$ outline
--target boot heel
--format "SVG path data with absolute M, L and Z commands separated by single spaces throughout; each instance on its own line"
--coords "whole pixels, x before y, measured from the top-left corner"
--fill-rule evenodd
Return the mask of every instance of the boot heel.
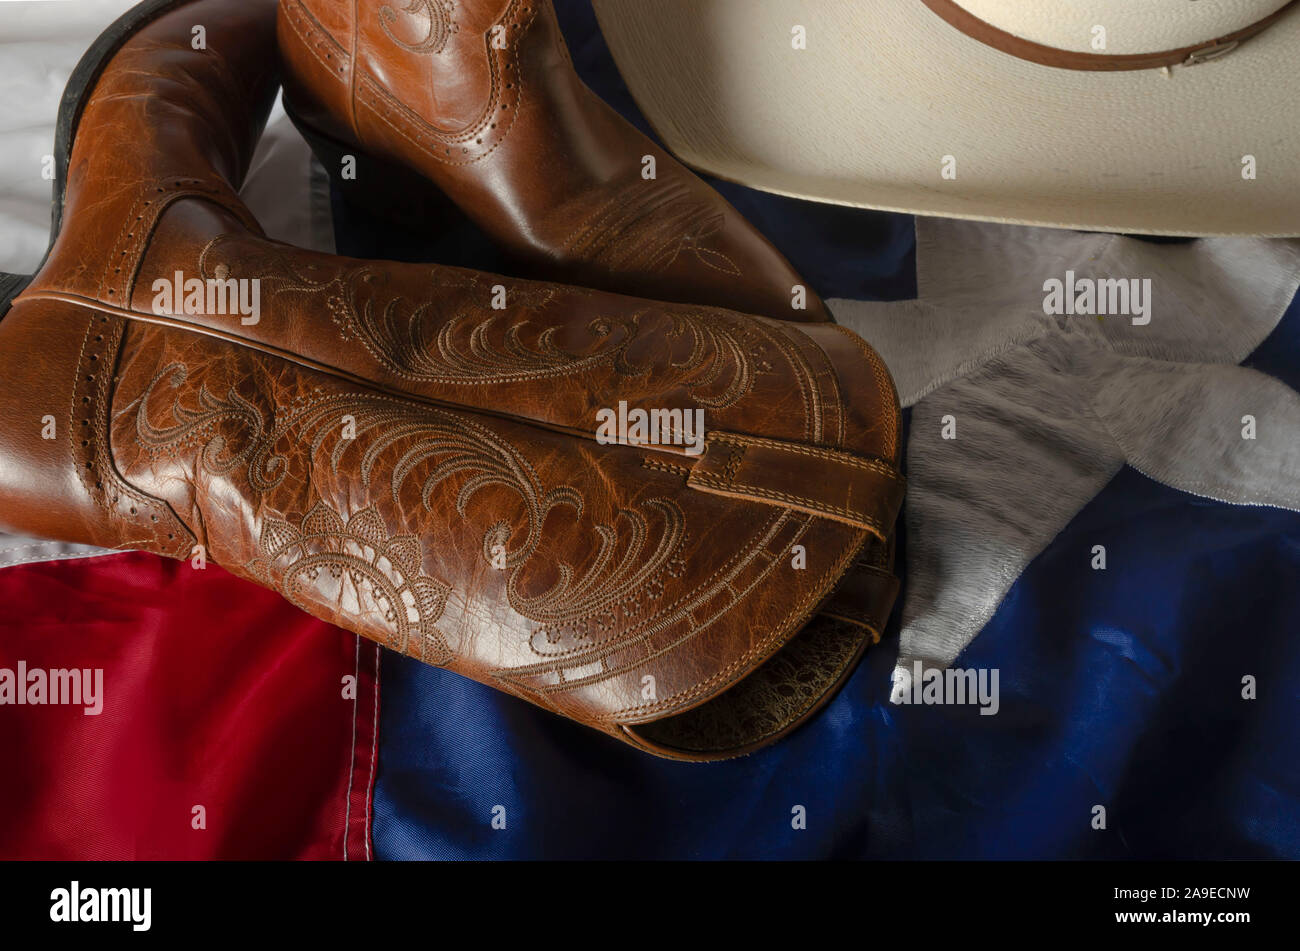
M 344 201 L 360 212 L 398 223 L 417 233 L 425 233 L 445 218 L 452 205 L 436 186 L 402 166 L 376 158 L 313 127 L 297 115 L 286 98 L 284 103 L 287 115 L 306 140 Z

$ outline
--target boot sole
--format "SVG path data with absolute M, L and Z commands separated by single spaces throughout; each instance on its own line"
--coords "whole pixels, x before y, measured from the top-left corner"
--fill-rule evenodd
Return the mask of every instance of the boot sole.
M 55 175 L 53 187 L 50 240 L 40 263 L 31 274 L 0 273 L 0 320 L 8 312 L 14 300 L 44 266 L 60 232 L 62 222 L 70 156 L 77 126 L 89 94 L 107 63 L 134 34 L 164 13 L 186 5 L 194 0 L 144 0 L 123 14 L 101 33 L 83 55 L 70 76 L 61 98 L 56 124 L 55 150 Z

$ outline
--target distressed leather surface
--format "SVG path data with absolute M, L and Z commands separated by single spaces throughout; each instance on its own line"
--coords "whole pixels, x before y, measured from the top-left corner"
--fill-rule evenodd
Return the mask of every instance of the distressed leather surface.
M 198 544 L 223 567 L 276 590 L 305 610 L 428 663 L 445 666 L 662 755 L 703 760 L 746 751 L 780 736 L 824 702 L 883 624 L 894 590 L 879 586 L 816 614 L 846 576 L 888 572 L 893 521 L 901 501 L 897 400 L 887 371 L 864 341 L 836 325 L 797 325 L 704 306 L 671 304 L 445 267 L 356 260 L 306 252 L 267 240 L 234 195 L 273 94 L 273 1 L 198 0 L 161 15 L 127 42 L 102 73 L 75 132 L 63 229 L 47 263 L 0 324 L 6 385 L 0 397 L 0 521 L 8 530 L 187 558 Z M 710 438 L 701 456 L 667 445 L 604 445 L 596 441 L 596 410 L 623 401 L 632 408 L 703 410 Z M 155 312 L 153 280 L 176 276 L 261 281 L 261 320 L 245 325 L 236 314 Z M 193 24 L 207 25 L 207 50 L 190 48 Z M 58 438 L 41 438 L 45 414 L 58 420 Z
M 619 116 L 584 85 L 573 70 L 550 0 L 358 0 L 282 0 L 278 25 L 287 101 L 302 121 L 328 137 L 414 171 L 444 191 L 479 226 L 520 259 L 553 279 L 657 299 L 711 304 L 787 320 L 828 321 L 823 304 L 809 288 L 804 309 L 792 309 L 792 286 L 805 284 L 775 248 L 717 193 Z M 374 195 L 389 187 L 384 175 L 370 174 L 381 181 L 344 182 L 345 190 Z M 642 177 L 646 156 L 655 159 L 655 178 Z M 402 194 L 386 197 L 390 204 L 401 204 Z

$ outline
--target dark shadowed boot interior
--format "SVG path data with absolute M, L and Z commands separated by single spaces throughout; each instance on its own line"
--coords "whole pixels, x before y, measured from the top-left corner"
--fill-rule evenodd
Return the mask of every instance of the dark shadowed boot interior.
M 650 746 L 713 757 L 739 754 L 768 738 L 783 733 L 829 698 L 837 683 L 849 673 L 863 649 L 875 639 L 872 633 L 859 625 L 826 615 L 817 615 L 809 625 L 755 671 L 717 697 L 690 710 L 651 723 L 626 727 L 629 733 Z
M 878 642 L 887 617 L 873 618 L 871 626 L 829 613 L 817 613 L 801 631 L 758 668 L 718 696 L 687 711 L 649 723 L 624 726 L 624 730 L 643 745 L 660 752 L 712 760 L 741 755 L 772 738 L 790 730 L 830 700 L 840 685 L 848 678 L 867 647 Z M 859 564 L 891 572 L 894 561 L 893 539 L 888 544 L 869 538 L 858 557 Z M 882 611 L 887 615 L 892 604 L 885 604 Z

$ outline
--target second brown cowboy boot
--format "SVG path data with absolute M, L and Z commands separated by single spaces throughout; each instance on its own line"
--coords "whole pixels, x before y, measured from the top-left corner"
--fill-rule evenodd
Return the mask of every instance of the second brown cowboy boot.
M 587 87 L 575 73 L 549 0 L 281 0 L 278 29 L 287 108 L 347 197 L 407 218 L 420 212 L 422 197 L 436 183 L 475 223 L 540 276 L 654 299 L 711 304 L 785 320 L 828 321 L 824 305 L 775 248 L 720 195 L 619 116 Z
M 273 0 L 147 0 L 107 30 L 74 72 L 59 119 L 54 242 L 31 279 L 0 278 L 0 530 L 187 559 L 203 555 L 318 616 L 425 662 L 449 668 L 661 756 L 704 761 L 751 751 L 791 731 L 826 702 L 880 632 L 896 592 L 889 555 L 901 493 L 898 408 L 891 379 L 873 350 L 849 331 L 442 267 L 357 260 L 303 251 L 267 239 L 235 194 L 273 96 Z M 205 26 L 206 49 L 191 47 L 195 26 Z

